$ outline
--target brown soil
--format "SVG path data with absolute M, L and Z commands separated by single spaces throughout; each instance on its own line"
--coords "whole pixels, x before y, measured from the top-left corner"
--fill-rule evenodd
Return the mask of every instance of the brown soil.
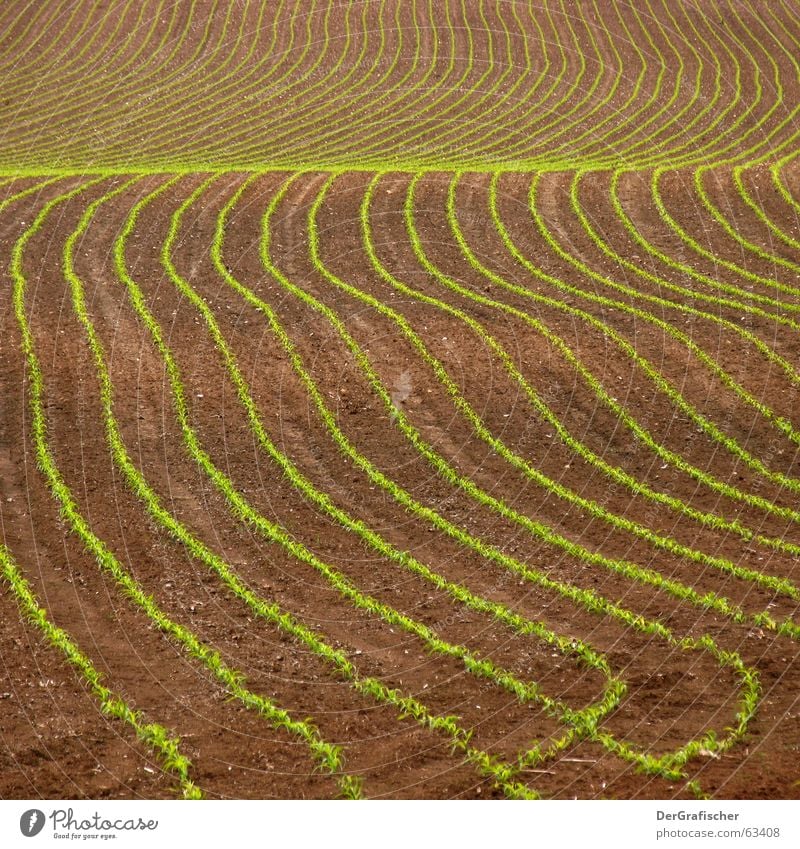
M 32 20 L 22 0 L 6 3 L 0 29 L 0 123 L 5 129 L 0 169 L 182 168 L 212 164 L 219 168 L 337 164 L 352 167 L 390 162 L 432 166 L 558 162 L 666 160 L 689 155 L 732 157 L 762 144 L 761 152 L 789 142 L 793 128 L 789 107 L 797 101 L 797 16 L 783 4 L 652 1 L 645 12 L 627 4 L 546 0 L 535 5 L 391 0 L 387 3 L 249 4 L 233 10 L 209 0 L 157 11 L 156 3 L 58 4 L 59 15 L 41 9 Z M 782 86 L 783 102 L 776 102 L 776 78 Z
M 738 722 L 742 682 L 707 650 L 689 650 L 584 608 L 547 586 L 528 581 L 485 554 L 487 547 L 565 587 L 585 589 L 682 637 L 707 635 L 758 673 L 761 700 L 745 734 L 724 752 L 705 750 L 688 761 L 681 782 L 647 775 L 596 741 L 578 741 L 517 778 L 546 798 L 689 798 L 692 778 L 713 798 L 800 798 L 800 646 L 753 617 L 800 623 L 798 600 L 649 541 L 643 528 L 699 553 L 796 584 L 798 453 L 797 365 L 797 328 L 702 297 L 714 291 L 638 244 L 612 205 L 609 171 L 582 173 L 577 200 L 602 243 L 592 239 L 569 202 L 574 170 L 564 166 L 541 175 L 536 202 L 549 233 L 540 233 L 527 206 L 532 173 L 513 169 L 499 179 L 498 212 L 514 246 L 545 275 L 532 275 L 511 253 L 490 219 L 490 176 L 477 169 L 461 175 L 455 192 L 458 228 L 486 274 L 469 261 L 446 216 L 451 165 L 505 161 L 577 160 L 692 152 L 732 158 L 775 130 L 776 150 L 791 131 L 767 96 L 735 124 L 757 89 L 751 65 L 774 58 L 791 102 L 795 19 L 789 12 L 736 7 L 722 23 L 708 20 L 709 3 L 652 2 L 657 28 L 622 3 L 606 16 L 591 2 L 569 17 L 559 2 L 540 3 L 541 51 L 525 4 L 478 4 L 442 3 L 431 22 L 427 4 L 384 4 L 321 3 L 314 14 L 261 20 L 259 3 L 228 23 L 198 3 L 156 21 L 134 3 L 96 3 L 95 64 L 81 60 L 82 20 L 40 14 L 43 36 L 11 7 L 0 16 L 0 58 L 19 58 L 30 79 L 3 62 L 0 111 L 12 144 L 0 158 L 9 172 L 66 167 L 72 175 L 0 210 L 0 539 L 48 611 L 129 704 L 180 737 L 195 783 L 211 798 L 333 797 L 338 789 L 301 742 L 243 705 L 127 599 L 68 527 L 36 463 L 27 366 L 13 300 L 13 248 L 47 201 L 79 183 L 95 163 L 146 174 L 100 211 L 75 251 L 75 270 L 108 365 L 121 440 L 164 507 L 250 587 L 347 655 L 357 672 L 418 700 L 434 715 L 456 716 L 475 747 L 507 762 L 566 733 L 559 718 L 426 644 L 421 628 L 404 629 L 349 601 L 315 568 L 238 516 L 187 449 L 165 364 L 115 270 L 114 244 L 136 202 L 159 187 L 180 163 L 182 176 L 139 215 L 124 258 L 178 366 L 197 443 L 248 504 L 365 594 L 576 711 L 601 701 L 608 681 L 574 654 L 460 604 L 444 588 L 376 550 L 302 493 L 260 445 L 201 315 L 165 274 L 161 251 L 175 212 L 213 169 L 263 167 L 231 213 L 221 257 L 232 274 L 271 307 L 297 354 L 293 361 L 265 315 L 225 283 L 209 254 L 219 214 L 246 175 L 223 172 L 185 213 L 171 258 L 178 273 L 205 300 L 241 371 L 269 440 L 334 505 L 445 580 L 600 653 L 627 692 L 599 729 L 645 753 L 661 756 L 713 731 L 721 738 Z M 111 174 L 54 210 L 24 247 L 25 309 L 42 375 L 51 456 L 90 528 L 162 609 L 243 675 L 248 688 L 316 726 L 373 798 L 486 798 L 503 794 L 439 733 L 359 691 L 316 654 L 253 612 L 150 516 L 114 461 L 107 439 L 98 374 L 64 274 L 62 249 L 88 206 L 126 178 Z M 5 583 L 0 603 L 0 797 L 172 797 L 176 781 L 126 726 L 103 715 L 87 687 L 20 614 Z M 696 253 L 662 219 L 651 195 L 649 168 L 623 174 L 619 202 L 642 236 L 674 261 L 740 290 L 739 300 L 795 319 L 796 292 L 751 287 L 750 273 L 797 287 L 800 257 L 743 203 L 726 163 L 706 176 L 708 194 L 741 234 L 769 256 L 745 250 L 700 204 L 689 169 L 673 169 L 660 182 L 670 215 L 726 267 Z M 327 178 L 323 168 L 296 175 L 269 224 L 271 258 L 281 274 L 316 301 L 306 303 L 263 267 L 259 250 L 263 212 L 288 175 L 286 163 L 362 166 L 383 163 L 369 218 L 378 262 L 412 291 L 401 292 L 375 269 L 362 240 L 360 206 L 373 174 L 355 170 L 337 175 L 318 211 L 316 226 L 324 275 L 310 256 L 309 214 Z M 720 531 L 617 482 L 559 438 L 506 367 L 509 362 L 585 450 L 656 492 L 753 532 Z M 765 165 L 742 178 L 770 220 L 796 238 L 796 210 L 775 192 Z M 726 616 L 632 576 L 635 567 L 731 602 L 743 616 Z M 404 205 L 412 178 L 402 162 L 434 165 L 416 182 L 413 213 L 421 251 L 457 288 L 448 288 L 421 263 L 406 227 Z M 478 544 L 465 544 L 379 487 L 368 465 Z M 610 336 L 613 330 L 723 436 L 715 440 Z M 475 410 L 492 436 L 553 484 L 548 489 L 493 448 L 454 401 L 454 392 Z M 666 462 L 633 433 L 597 392 L 598 385 L 679 462 Z M 361 466 L 335 443 L 297 367 L 305 369 Z M 713 93 L 712 56 L 726 81 L 742 65 L 741 91 L 723 85 L 716 100 L 693 101 L 692 85 Z M 645 55 L 682 56 L 684 86 L 640 61 Z M 722 376 L 657 323 L 627 305 L 677 329 L 725 370 Z M 743 327 L 787 361 L 782 370 L 730 326 Z M 337 315 L 365 358 L 360 361 L 321 309 Z M 541 74 L 536 96 L 559 107 L 553 115 L 522 96 Z M 20 176 L 0 188 L 0 202 L 36 182 Z M 730 379 L 771 411 L 765 414 L 733 393 Z M 524 43 L 533 51 L 527 74 L 507 98 L 519 76 Z M 749 467 L 731 448 L 734 441 L 768 469 Z M 375 382 L 418 435 L 410 440 Z M 445 476 L 423 454 L 424 444 L 453 471 Z M 643 531 L 638 534 L 603 519 L 600 508 Z M 703 474 L 737 489 L 726 494 L 699 479 Z M 554 492 L 555 484 L 584 500 L 583 507 Z M 407 47 L 419 32 L 418 62 Z M 795 167 L 786 178 L 800 199 Z M 461 475 L 483 495 L 453 483 Z M 777 304 L 747 300 L 754 290 Z

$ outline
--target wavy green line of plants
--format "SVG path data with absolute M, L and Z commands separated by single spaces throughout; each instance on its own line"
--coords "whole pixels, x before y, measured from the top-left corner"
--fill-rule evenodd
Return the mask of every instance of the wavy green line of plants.
M 381 473 L 367 458 L 360 454 L 338 427 L 335 416 L 327 406 L 322 394 L 306 370 L 289 337 L 277 321 L 269 305 L 237 281 L 229 281 L 247 302 L 266 315 L 270 326 L 280 340 L 296 373 L 305 386 L 334 442 L 346 457 L 367 474 L 372 482 L 383 489 L 416 516 L 487 559 L 544 588 L 574 602 L 579 608 L 604 615 L 609 615 L 629 627 L 664 638 L 677 644 L 668 629 L 660 623 L 648 620 L 610 602 L 592 591 L 550 579 L 543 573 L 532 569 L 452 524 L 437 512 L 417 502 L 411 495 Z M 348 345 L 362 369 L 372 370 L 368 360 L 333 312 L 289 280 L 272 261 L 270 254 L 269 221 L 292 183 L 291 177 L 272 198 L 263 217 L 261 253 L 264 266 L 283 287 L 327 318 Z M 684 752 L 694 750 L 694 740 L 673 756 L 680 760 Z M 651 758 L 642 765 L 647 770 L 658 769 L 658 761 Z M 386 395 L 385 401 L 395 419 L 400 414 Z M 373 388 L 381 397 L 387 393 L 379 382 Z M 313 224 L 314 210 L 309 212 L 309 225 Z M 313 252 L 314 236 L 312 232 L 310 242 Z M 685 647 L 697 647 L 690 641 Z
M 215 465 L 200 443 L 190 421 L 179 369 L 158 325 L 146 306 L 142 292 L 126 270 L 124 258 L 125 243 L 132 233 L 140 210 L 166 189 L 165 185 L 135 205 L 115 245 L 115 263 L 118 275 L 127 288 L 134 308 L 147 327 L 165 364 L 173 396 L 174 405 L 187 451 L 222 494 L 234 515 L 271 541 L 279 544 L 293 557 L 315 569 L 345 598 L 359 608 L 413 634 L 424 642 L 431 651 L 460 659 L 468 671 L 481 677 L 489 677 L 518 696 L 559 709 L 556 701 L 548 702 L 535 686 L 525 685 L 487 659 L 477 657 L 466 649 L 442 641 L 431 629 L 358 590 L 345 576 L 322 561 L 279 526 L 258 513 Z M 381 702 L 399 709 L 402 717 L 409 716 L 424 726 L 447 734 L 455 751 L 461 752 L 509 796 L 537 795 L 512 778 L 531 762 L 536 762 L 543 755 L 537 746 L 516 764 L 507 764 L 470 745 L 471 734 L 458 726 L 455 717 L 443 717 L 431 714 L 421 702 L 388 687 L 375 679 L 358 679 L 348 661 L 348 667 L 338 666 L 338 671 L 351 679 L 357 690 Z M 171 280 L 180 288 L 183 283 L 172 263 L 170 256 L 183 213 L 206 188 L 210 181 L 205 181 L 179 208 L 173 217 L 162 251 L 162 261 Z M 506 611 L 506 617 L 524 632 L 546 637 L 546 630 Z M 469 601 L 483 611 L 501 615 L 501 608 L 462 593 L 460 599 Z M 613 685 L 596 711 L 604 713 L 612 709 L 619 696 Z M 567 651 L 576 651 L 569 640 L 557 637 L 556 646 Z M 328 662 L 336 660 L 328 649 L 319 652 Z M 567 745 L 559 740 L 553 745 Z
M 661 535 L 626 517 L 615 514 L 596 501 L 583 497 L 546 475 L 510 449 L 488 429 L 441 365 L 415 341 L 413 343 L 445 389 L 456 408 L 469 422 L 475 434 L 490 446 L 497 454 L 539 486 L 611 525 L 645 540 L 655 547 L 691 561 L 707 565 L 793 598 L 800 598 L 800 591 L 791 582 L 738 566 L 726 558 L 710 555 Z M 381 278 L 405 295 L 435 307 L 465 323 L 485 345 L 495 353 L 510 376 L 522 388 L 535 410 L 562 435 L 567 433 L 564 425 L 546 405 L 517 368 L 509 354 L 481 324 L 463 311 L 434 297 L 425 295 L 404 284 L 389 272 L 376 255 L 372 241 L 369 211 L 380 174 L 368 186 L 361 207 L 362 238 L 372 265 Z M 448 205 L 448 215 L 456 240 L 470 265 L 481 274 L 496 283 L 496 275 L 480 263 L 467 244 L 458 226 L 451 192 Z M 454 281 L 446 277 L 425 257 L 417 238 L 418 259 L 431 274 L 446 285 L 452 286 Z M 585 447 L 566 434 L 563 440 L 583 458 L 594 464 L 594 458 Z M 458 292 L 467 292 L 456 284 Z M 639 481 L 630 479 L 637 487 Z
M 148 722 L 142 713 L 132 708 L 124 698 L 105 685 L 101 674 L 66 631 L 53 623 L 28 582 L 6 547 L 0 543 L 0 574 L 8 585 L 23 618 L 38 631 L 48 644 L 61 653 L 69 664 L 73 667 L 96 701 L 104 715 L 128 724 L 138 738 L 154 752 L 165 772 L 170 773 L 177 778 L 181 795 L 185 799 L 202 799 L 202 791 L 190 778 L 191 761 L 180 751 L 180 738 L 173 736 L 160 724 Z
M 621 484 L 634 494 L 663 505 L 698 522 L 701 526 L 734 533 L 746 541 L 753 541 L 773 549 L 800 555 L 800 547 L 780 538 L 769 537 L 743 525 L 739 520 L 728 520 L 716 514 L 692 508 L 679 499 L 654 489 L 642 481 L 629 475 L 620 467 L 612 465 L 576 440 L 546 408 L 534 405 L 558 431 L 561 440 L 592 465 L 617 483 Z M 489 204 L 492 221 L 504 245 L 515 262 L 535 278 L 553 286 L 558 290 L 610 308 L 618 309 L 644 319 L 650 314 L 624 303 L 570 284 L 545 272 L 525 256 L 514 243 L 500 216 L 497 204 L 497 191 L 499 175 L 492 177 L 489 192 Z M 501 285 L 514 293 L 528 297 L 568 314 L 585 319 L 588 314 L 574 308 L 566 302 L 548 298 L 504 281 Z M 677 304 L 676 308 L 692 314 L 711 316 Z M 800 513 L 793 511 L 785 516 L 800 522 Z M 737 498 L 737 490 L 731 487 L 725 494 Z M 757 505 L 769 510 L 769 504 Z M 672 303 L 664 300 L 665 305 Z
M 800 491 L 800 481 L 769 469 L 764 463 L 741 446 L 737 440 L 724 434 L 714 423 L 702 415 L 643 358 L 637 354 L 636 362 L 665 395 L 701 430 L 737 458 L 764 477 L 792 491 Z M 646 312 L 642 317 L 659 327 L 693 353 L 698 360 L 705 365 L 720 382 L 743 402 L 755 410 L 790 441 L 800 444 L 800 436 L 788 420 L 775 414 L 768 405 L 752 396 L 691 338 L 671 324 Z M 627 268 L 638 269 L 638 273 L 666 287 L 666 282 L 643 270 L 614 251 L 603 241 L 579 204 L 573 180 L 573 207 L 586 232 L 600 250 Z M 800 385 L 800 377 L 789 363 L 755 335 L 745 330 L 743 334 L 751 341 L 770 363 L 779 365 L 796 385 Z M 560 256 L 593 279 L 601 281 L 607 278 L 591 269 L 588 265 L 563 250 L 548 232 L 548 242 L 554 245 Z M 634 225 L 620 207 L 618 212 L 626 228 Z M 735 323 L 727 321 L 726 326 L 736 327 Z M 619 207 L 618 199 L 615 194 L 615 207 Z
M 103 571 L 111 576 L 123 592 L 146 616 L 157 629 L 174 640 L 192 657 L 208 669 L 230 695 L 271 722 L 275 728 L 282 729 L 304 741 L 318 764 L 332 772 L 338 772 L 341 759 L 340 748 L 323 741 L 315 727 L 308 722 L 295 720 L 271 700 L 247 689 L 243 674 L 227 665 L 218 653 L 197 638 L 191 631 L 170 618 L 122 565 L 107 545 L 92 530 L 60 472 L 48 439 L 45 409 L 45 385 L 25 307 L 26 277 L 22 266 L 26 245 L 41 229 L 54 208 L 102 182 L 102 178 L 87 182 L 46 202 L 33 222 L 15 243 L 12 252 L 11 271 L 14 282 L 13 299 L 14 312 L 21 331 L 24 358 L 26 363 L 32 431 L 37 465 L 59 507 L 63 521 L 83 543 Z
M 683 457 L 658 443 L 652 435 L 604 389 L 602 385 L 580 362 L 562 340 L 552 334 L 548 337 L 596 395 L 632 433 L 639 440 L 650 448 L 664 462 L 700 481 L 711 489 L 733 499 L 796 522 L 800 521 L 800 513 L 792 508 L 778 505 L 769 499 L 745 492 L 686 461 Z M 639 354 L 627 340 L 608 325 L 586 312 L 559 301 L 542 296 L 529 289 L 504 281 L 500 285 L 517 295 L 552 306 L 561 311 L 577 317 L 596 328 L 639 365 L 652 381 L 659 385 L 666 382 L 660 373 Z M 573 286 L 568 285 L 539 269 L 528 260 L 523 260 L 523 266 L 536 277 L 564 291 L 568 291 L 596 302 L 605 302 L 638 316 L 639 311 Z M 581 263 L 561 248 L 536 208 L 535 179 L 531 184 L 531 210 L 544 238 L 558 254 L 580 265 Z M 535 327 L 534 319 L 526 313 L 500 301 L 499 307 Z M 758 459 L 747 455 L 762 474 L 773 475 Z M 742 449 L 733 440 L 725 445 L 734 453 Z M 711 422 L 704 422 L 710 434 L 718 430 Z M 583 270 L 591 276 L 597 273 L 584 264 Z M 522 259 L 522 254 L 515 249 L 514 256 Z M 686 405 L 685 399 L 675 399 L 679 404 Z M 648 314 L 643 312 L 641 317 L 646 319 Z M 728 438 L 720 434 L 720 439 Z

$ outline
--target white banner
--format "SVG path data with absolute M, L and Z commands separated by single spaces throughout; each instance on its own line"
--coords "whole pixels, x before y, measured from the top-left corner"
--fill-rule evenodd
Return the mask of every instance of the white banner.
M 370 802 L 320 801 L 55 801 L 30 800 L 26 801 L 0 801 L 0 847 L 27 847 L 94 843 L 121 847 L 160 847 L 209 846 L 230 849 L 237 846 L 323 847 L 327 849 L 409 849 L 413 847 L 508 846 L 523 849 L 530 846 L 639 848 L 644 847 L 694 847 L 796 849 L 800 844 L 800 802 L 733 801 L 729 802 L 681 802 L 553 801 L 521 802 L 453 801 Z

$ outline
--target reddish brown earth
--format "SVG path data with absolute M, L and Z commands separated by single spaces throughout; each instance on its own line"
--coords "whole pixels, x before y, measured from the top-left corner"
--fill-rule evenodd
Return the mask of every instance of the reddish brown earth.
M 798 583 L 798 439 L 731 391 L 730 380 L 798 430 L 799 328 L 770 316 L 796 320 L 800 260 L 795 209 L 773 187 L 766 158 L 743 177 L 767 218 L 791 237 L 782 241 L 746 206 L 732 179 L 733 157 L 791 150 L 792 53 L 800 22 L 785 5 L 730 4 L 715 26 L 706 3 L 652 2 L 652 27 L 627 4 L 587 4 L 568 17 L 558 3 L 488 5 L 481 13 L 452 0 L 429 22 L 427 4 L 322 4 L 314 14 L 271 18 L 254 2 L 230 22 L 201 3 L 156 20 L 146 3 L 64 4 L 74 15 L 26 18 L 14 2 L 0 16 L 0 55 L 6 88 L 0 204 L 36 181 L 26 171 L 62 175 L 56 183 L 0 208 L 0 524 L 3 542 L 53 621 L 69 633 L 116 693 L 181 739 L 194 783 L 210 798 L 333 797 L 338 789 L 301 742 L 242 705 L 126 598 L 65 521 L 35 460 L 30 377 L 13 300 L 13 249 L 47 202 L 106 167 L 99 183 L 55 207 L 22 253 L 25 313 L 42 373 L 47 436 L 52 457 L 88 525 L 161 608 L 242 674 L 249 688 L 317 727 L 324 740 L 337 744 L 368 798 L 478 798 L 504 795 L 439 733 L 362 694 L 309 649 L 254 613 L 152 518 L 124 480 L 107 443 L 97 370 L 63 272 L 63 247 L 89 205 L 136 173 L 141 179 L 104 206 L 75 250 L 75 270 L 107 361 L 122 443 L 166 509 L 253 589 L 345 653 L 357 671 L 422 702 L 433 715 L 456 715 L 475 747 L 508 762 L 565 734 L 565 723 L 402 630 L 344 598 L 313 568 L 236 515 L 184 444 L 163 360 L 119 279 L 112 251 L 134 205 L 179 170 L 182 176 L 139 214 L 124 260 L 178 365 L 198 443 L 250 505 L 369 596 L 578 711 L 603 698 L 606 676 L 544 642 L 471 609 L 362 541 L 300 492 L 258 443 L 201 315 L 165 274 L 162 251 L 172 217 L 212 170 L 218 175 L 183 216 L 171 258 L 179 275 L 205 300 L 244 377 L 268 438 L 329 501 L 445 579 L 601 654 L 627 692 L 599 730 L 658 757 L 714 731 L 722 739 L 738 721 L 740 681 L 708 651 L 686 650 L 572 601 L 468 547 L 391 497 L 335 443 L 295 365 L 301 362 L 347 440 L 381 473 L 458 529 L 554 582 L 587 590 L 684 638 L 707 635 L 759 675 L 759 706 L 740 739 L 724 751 L 705 749 L 687 761 L 681 781 L 644 773 L 597 741 L 579 741 L 516 777 L 544 798 L 691 798 L 690 779 L 713 798 L 800 798 L 800 643 L 753 620 L 761 612 L 800 625 L 797 600 L 656 545 L 537 484 L 477 434 L 430 364 L 434 357 L 495 438 L 535 469 L 579 497 L 683 546 L 758 573 Z M 126 725 L 103 715 L 86 685 L 20 614 L 7 583 L 0 598 L 0 797 L 174 797 L 176 780 Z M 662 494 L 784 545 L 717 530 L 617 483 L 559 438 L 486 340 L 487 333 L 571 435 L 606 463 Z M 699 203 L 690 166 L 667 171 L 659 182 L 670 216 L 723 265 L 694 251 L 660 218 L 644 163 L 667 164 L 721 160 L 703 184 L 738 232 L 764 253 L 744 249 Z M 488 495 L 483 501 L 443 477 L 410 441 L 325 313 L 289 291 L 285 278 L 337 316 L 410 426 L 455 471 Z M 258 172 L 235 206 L 224 234 L 222 258 L 231 274 L 270 306 L 297 352 L 294 364 L 264 315 L 224 282 L 210 256 L 218 215 L 251 171 Z M 576 169 L 601 157 L 641 165 L 619 178 L 619 203 L 640 234 L 673 262 L 645 253 L 613 207 L 609 170 L 581 172 L 575 196 L 603 245 L 592 239 L 569 201 Z M 608 567 L 630 564 L 742 608 L 739 621 Z M 629 356 L 632 349 L 697 411 L 774 475 L 749 467 L 705 431 Z M 575 366 L 575 359 L 680 464 L 668 464 L 629 430 Z M 374 170 L 381 171 L 369 216 L 378 261 L 413 292 L 400 292 L 376 271 L 362 241 L 360 207 Z M 448 288 L 420 262 L 403 217 L 411 162 L 425 170 L 414 188 L 414 220 L 423 254 L 460 289 Z M 309 214 L 327 178 L 325 165 L 356 168 L 337 175 L 316 215 L 321 263 L 344 287 L 325 277 L 310 256 Z M 545 275 L 535 276 L 514 258 L 491 220 L 489 171 L 500 162 L 497 211 L 515 246 Z M 306 163 L 277 204 L 269 228 L 273 275 L 259 257 L 262 216 L 292 168 Z M 758 97 L 753 66 L 769 61 L 786 85 L 783 102 Z M 455 188 L 456 215 L 465 243 L 492 278 L 471 265 L 447 218 L 448 189 L 455 170 L 469 164 Z M 684 76 L 664 75 L 635 48 L 648 38 L 648 55 L 680 56 Z M 549 233 L 539 231 L 527 206 L 532 174 L 550 158 L 538 182 L 537 206 Z M 765 501 L 749 504 L 696 479 L 702 473 Z M 714 94 L 714 59 L 727 82 L 741 65 L 740 98 L 728 84 Z M 696 351 L 657 324 L 620 306 L 631 305 L 687 335 Z M 690 275 L 687 267 L 740 291 L 717 292 Z M 800 171 L 790 164 L 783 174 L 798 197 Z M 752 338 L 787 361 L 779 369 Z M 400 328 L 418 333 L 428 361 Z M 84 21 L 97 20 L 84 55 Z M 726 374 L 715 374 L 696 352 L 712 358 Z M 515 57 L 533 50 L 527 75 Z M 418 62 L 406 50 L 418 30 Z M 753 285 L 753 274 L 785 286 Z M 395 310 L 381 313 L 363 295 Z
M 565 160 L 574 163 L 675 161 L 676 157 L 726 158 L 762 145 L 772 150 L 791 141 L 797 90 L 798 15 L 791 3 L 652 0 L 643 8 L 594 0 L 493 3 L 404 0 L 360 4 L 339 0 L 239 4 L 234 10 L 213 0 L 165 8 L 153 2 L 74 0 L 31 14 L 24 1 L 6 2 L 0 18 L 0 170 L 180 169 L 324 166 L 519 167 Z M 776 102 L 776 81 L 782 86 L 782 102 Z

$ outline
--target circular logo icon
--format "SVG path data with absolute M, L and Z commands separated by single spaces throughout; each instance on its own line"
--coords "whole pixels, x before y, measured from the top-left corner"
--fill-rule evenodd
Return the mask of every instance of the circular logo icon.
M 22 814 L 20 821 L 20 829 L 23 835 L 30 837 L 38 835 L 45 825 L 45 815 L 41 810 L 35 809 L 30 809 Z

